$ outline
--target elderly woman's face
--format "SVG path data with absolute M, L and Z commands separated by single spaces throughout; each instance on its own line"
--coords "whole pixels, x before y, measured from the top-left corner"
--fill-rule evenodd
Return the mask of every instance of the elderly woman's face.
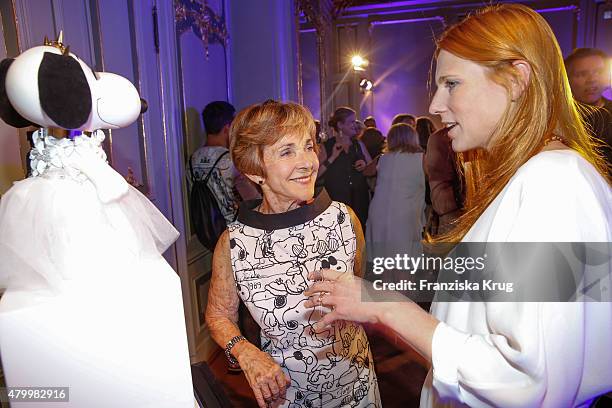
M 452 142 L 453 151 L 461 152 L 476 148 L 486 148 L 491 136 L 498 124 L 509 102 L 509 95 L 505 88 L 489 79 L 486 68 L 472 61 L 460 58 L 442 49 L 438 57 L 436 73 L 437 90 L 431 103 L 429 110 L 431 114 L 439 114 L 444 125 L 450 129 L 448 135 Z
M 273 145 L 264 148 L 263 158 L 266 176 L 263 191 L 265 195 L 276 195 L 275 199 L 281 201 L 306 201 L 314 197 L 314 188 L 319 164 L 313 141 L 309 135 L 287 135 Z

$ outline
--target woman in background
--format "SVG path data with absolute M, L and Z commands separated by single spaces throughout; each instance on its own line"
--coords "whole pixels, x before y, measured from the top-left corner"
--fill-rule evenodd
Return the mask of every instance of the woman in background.
M 418 134 L 412 126 L 402 123 L 391 126 L 387 138 L 387 145 L 384 153 L 378 161 L 377 177 L 375 193 L 370 206 L 366 230 L 366 245 L 369 261 L 375 257 L 392 256 L 396 253 L 404 253 L 414 256 L 421 256 L 421 236 L 424 220 L 425 198 L 425 183 L 423 167 L 423 153 L 418 142 Z
M 424 162 L 426 162 L 428 142 L 430 137 L 436 130 L 433 122 L 429 117 L 423 116 L 417 119 L 415 127 L 419 137 L 419 143 L 424 153 L 425 151 Z M 432 205 L 431 190 L 429 180 L 429 176 L 427 171 L 426 163 L 424 166 L 425 176 L 425 202 L 426 206 L 425 213 L 425 226 L 424 233 L 431 231 L 434 226 L 438 225 L 438 221 Z
M 365 146 L 367 150 L 371 157 L 375 160 L 382 153 L 386 140 L 381 131 L 376 128 L 368 127 L 363 132 L 360 136 L 359 139 Z
M 370 194 L 366 176 L 372 175 L 365 166 L 372 160 L 365 146 L 361 141 L 357 140 L 358 130 L 355 111 L 347 107 L 337 108 L 327 124 L 335 131 L 334 136 L 326 141 L 322 150 L 319 154 L 320 165 L 319 170 L 319 177 L 323 177 L 323 184 L 332 199 L 349 205 L 355 212 L 363 226 L 367 222 Z M 372 170 L 376 169 L 371 165 Z
M 419 140 L 419 144 L 424 152 L 427 150 L 427 145 L 429 137 L 436 130 L 433 121 L 429 117 L 423 116 L 417 119 L 416 122 L 415 128 L 418 134 Z

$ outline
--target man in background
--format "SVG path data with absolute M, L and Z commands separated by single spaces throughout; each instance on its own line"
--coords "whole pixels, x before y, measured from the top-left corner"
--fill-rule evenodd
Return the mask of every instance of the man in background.
M 394 125 L 400 123 L 404 123 L 414 127 L 416 124 L 416 118 L 414 115 L 406 113 L 400 113 L 396 115 L 395 115 L 393 119 L 392 120 L 392 125 Z
M 371 127 L 376 128 L 377 126 L 377 124 L 375 119 L 371 114 L 370 116 L 366 117 L 363 122 L 366 127 L 367 128 Z
M 255 186 L 243 175 L 237 171 L 232 162 L 229 152 L 229 129 L 235 115 L 235 108 L 230 103 L 223 101 L 215 101 L 207 104 L 202 113 L 202 117 L 207 136 L 205 144 L 194 152 L 191 158 L 191 162 L 196 180 L 204 179 L 212 171 L 207 185 L 215 197 L 220 210 L 228 224 L 234 221 L 240 201 L 257 198 L 259 194 Z
M 588 106 L 588 110 L 585 114 L 584 119 L 589 125 L 591 134 L 603 144 L 599 150 L 605 157 L 611 172 L 612 160 L 612 101 L 605 98 L 602 93 L 610 86 L 611 75 L 609 58 L 604 51 L 594 48 L 577 48 L 564 60 L 573 96 L 579 102 Z

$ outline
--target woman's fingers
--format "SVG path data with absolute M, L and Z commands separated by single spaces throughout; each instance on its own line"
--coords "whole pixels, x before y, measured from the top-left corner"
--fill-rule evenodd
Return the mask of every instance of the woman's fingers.
M 267 404 L 263 396 L 261 391 L 260 391 L 259 387 L 255 386 L 256 387 L 252 387 L 253 389 L 254 394 L 259 407 L 262 408 L 267 408 Z
M 277 366 L 277 370 L 273 370 L 268 374 L 261 377 L 257 382 L 257 387 L 260 391 L 263 398 L 264 402 L 269 403 L 280 398 L 284 398 L 286 394 L 286 389 L 289 384 L 284 372 Z
M 279 388 L 279 395 L 281 398 L 285 398 L 286 394 L 286 390 L 290 382 L 285 373 L 281 371 L 276 377 L 276 381 Z
M 263 380 L 258 381 L 257 386 L 261 392 L 264 399 L 268 402 L 272 401 L 273 394 L 270 389 L 268 382 L 262 379 Z
M 271 393 L 271 396 L 272 400 L 276 400 L 280 395 L 281 391 L 278 384 L 277 385 L 276 376 L 272 376 L 272 377 L 266 380 L 266 382 L 268 386 Z
M 315 324 L 313 325 L 313 329 L 316 331 L 320 331 L 324 330 L 330 326 L 334 321 L 338 320 L 338 316 L 337 312 L 333 311 L 332 312 L 327 314 L 322 318 Z
M 328 293 L 316 293 L 310 297 L 304 303 L 304 307 L 309 308 L 317 307 L 321 306 L 325 306 L 331 309 L 336 308 L 336 303 L 339 298 L 335 296 L 333 296 Z
M 333 292 L 333 291 L 335 287 L 335 282 L 333 281 L 324 281 L 320 282 L 316 282 L 303 292 L 305 296 L 309 296 L 314 294 L 318 292 Z
M 242 357 L 241 365 L 252 389 L 259 406 L 263 408 L 270 407 L 273 402 L 285 397 L 286 390 L 290 382 L 280 366 L 266 353 L 256 349 L 251 356 Z
M 326 280 L 338 280 L 341 276 L 346 275 L 351 275 L 344 272 L 335 271 L 328 269 L 319 269 L 321 270 L 316 270 L 309 273 L 308 279 L 317 281 Z

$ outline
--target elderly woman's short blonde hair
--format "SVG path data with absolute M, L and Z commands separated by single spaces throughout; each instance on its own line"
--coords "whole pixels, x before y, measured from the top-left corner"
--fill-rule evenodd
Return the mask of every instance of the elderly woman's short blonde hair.
M 232 159 L 235 166 L 241 173 L 250 175 L 265 176 L 265 170 L 263 162 L 263 152 L 265 147 L 274 145 L 286 135 L 310 135 L 316 150 L 316 129 L 314 120 L 308 109 L 298 104 L 290 102 L 284 103 L 269 100 L 261 104 L 252 105 L 239 112 L 230 128 L 230 150 Z

